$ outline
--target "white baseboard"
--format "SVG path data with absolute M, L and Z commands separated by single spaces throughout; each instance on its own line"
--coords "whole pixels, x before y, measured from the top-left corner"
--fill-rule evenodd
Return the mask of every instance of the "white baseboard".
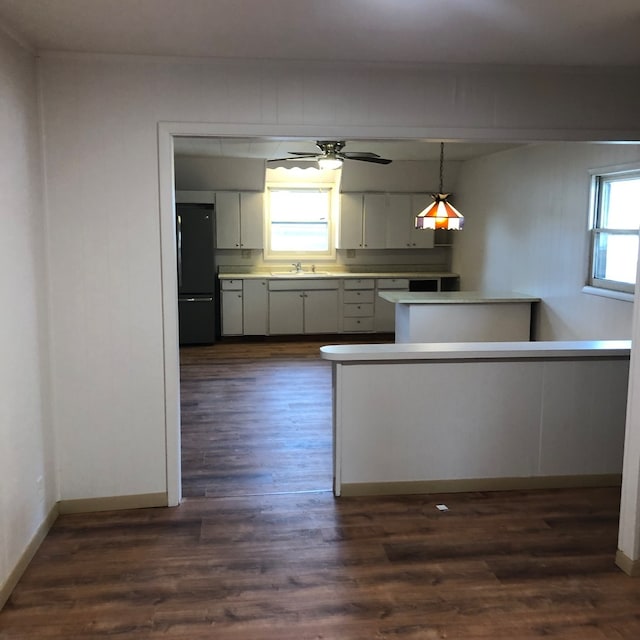
M 627 574 L 632 577 L 640 577 L 640 559 L 633 560 L 624 554 L 621 550 L 617 550 L 615 560 L 616 564 L 621 570 Z
M 59 515 L 75 513 L 87 513 L 99 511 L 133 509 L 156 507 L 165 507 L 169 504 L 166 492 L 84 499 L 62 500 L 55 504 L 40 525 L 4 583 L 0 587 L 0 612 L 5 605 L 24 572 Z
M 15 587 L 37 551 L 59 514 L 58 505 L 54 505 L 39 526 L 4 583 L 0 587 L 0 611 L 4 607 Z
M 622 479 L 620 474 L 600 475 L 554 476 L 541 476 L 517 478 L 486 478 L 397 482 L 353 483 L 343 483 L 340 488 L 340 496 L 356 496 L 395 495 L 470 492 L 483 491 L 525 490 L 620 486 Z
M 168 499 L 166 491 L 155 493 L 82 499 L 62 500 L 58 502 L 59 514 L 86 513 L 104 511 L 133 509 L 157 507 L 168 507 Z

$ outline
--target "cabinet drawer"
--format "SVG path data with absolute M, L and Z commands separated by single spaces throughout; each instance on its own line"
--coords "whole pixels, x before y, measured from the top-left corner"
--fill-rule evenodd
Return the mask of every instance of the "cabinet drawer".
M 374 330 L 374 319 L 370 317 L 361 318 L 353 317 L 345 317 L 343 323 L 343 331 L 348 332 L 369 332 Z
M 391 289 L 408 290 L 409 288 L 409 279 L 405 278 L 387 278 L 383 279 L 378 279 L 376 283 L 378 290 L 393 290 Z
M 374 279 L 358 279 L 346 278 L 344 281 L 344 290 L 355 289 L 373 289 L 375 283 Z
M 335 290 L 339 289 L 339 280 L 335 279 L 305 279 L 270 279 L 268 287 L 270 291 L 281 291 L 294 290 L 298 291 L 321 290 Z
M 242 290 L 243 281 L 240 279 L 221 279 L 221 290 Z
M 353 317 L 364 317 L 373 316 L 374 312 L 374 305 L 371 303 L 366 303 L 362 304 L 343 304 L 343 314 L 344 318 Z
M 366 290 L 346 290 L 343 295 L 343 299 L 344 303 L 374 303 L 374 292 L 371 288 Z

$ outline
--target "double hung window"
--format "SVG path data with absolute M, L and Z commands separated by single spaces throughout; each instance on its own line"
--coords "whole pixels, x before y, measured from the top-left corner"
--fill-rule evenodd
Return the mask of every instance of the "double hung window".
M 640 224 L 640 169 L 636 170 L 596 175 L 593 179 L 592 246 L 589 284 L 594 287 L 630 293 L 634 292 L 637 268 Z
M 298 188 L 268 187 L 267 192 L 267 206 L 268 212 L 267 235 L 268 253 L 270 257 L 305 254 L 311 257 L 328 257 L 333 253 L 331 214 L 332 192 L 331 188 Z

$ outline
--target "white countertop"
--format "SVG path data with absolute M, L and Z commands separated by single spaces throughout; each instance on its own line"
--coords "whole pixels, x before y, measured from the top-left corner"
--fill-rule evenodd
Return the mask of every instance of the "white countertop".
M 529 342 L 481 342 L 380 344 L 328 345 L 320 348 L 322 359 L 341 362 L 431 360 L 492 359 L 568 358 L 587 357 L 612 357 L 629 358 L 631 346 L 631 340 L 603 340 L 601 341 L 551 341 Z
M 358 272 L 327 271 L 319 267 L 317 273 L 307 272 L 300 274 L 285 271 L 279 272 L 275 268 L 273 272 L 233 273 L 218 273 L 218 279 L 280 279 L 284 278 L 299 279 L 344 278 L 353 278 L 358 279 L 369 278 L 373 279 L 378 278 L 400 278 L 423 279 L 447 277 L 458 277 L 458 273 L 446 272 Z
M 397 304 L 419 305 L 424 304 L 475 304 L 498 303 L 539 302 L 540 298 L 519 293 L 503 292 L 460 291 L 442 292 L 413 292 L 401 291 L 397 292 L 385 291 L 378 294 L 384 300 Z

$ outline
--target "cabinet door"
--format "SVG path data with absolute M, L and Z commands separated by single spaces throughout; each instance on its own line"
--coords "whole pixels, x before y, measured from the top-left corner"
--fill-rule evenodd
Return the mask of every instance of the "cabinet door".
M 244 335 L 267 335 L 268 329 L 268 304 L 267 281 L 263 280 L 245 279 L 243 282 L 243 331 Z
M 386 248 L 401 249 L 411 248 L 411 229 L 410 224 L 413 224 L 413 218 L 411 215 L 411 198 L 410 194 L 389 194 L 387 202 L 386 235 Z
M 314 290 L 305 292 L 304 303 L 304 332 L 308 334 L 325 333 L 338 333 L 338 290 Z
M 355 249 L 362 248 L 363 244 L 363 195 L 359 193 L 346 193 L 341 195 L 340 226 L 340 231 L 338 241 L 338 248 L 343 249 Z
M 263 240 L 263 193 L 259 192 L 242 192 L 239 194 L 240 200 L 240 246 L 243 248 L 258 249 L 262 249 L 264 245 Z
M 386 194 L 364 194 L 363 248 L 378 249 L 386 248 L 386 240 L 388 197 Z
M 428 229 L 415 229 L 415 216 L 422 211 L 432 200 L 431 196 L 420 194 L 413 194 L 411 199 L 410 226 L 411 233 L 410 235 L 412 247 L 419 248 L 434 248 L 434 230 Z
M 243 335 L 243 295 L 242 291 L 234 290 L 222 290 L 221 295 L 222 307 L 221 311 L 222 327 L 222 336 Z
M 374 324 L 376 332 L 395 332 L 395 315 L 396 305 L 383 299 L 377 294 L 382 291 L 409 291 L 409 280 L 404 278 L 386 278 L 384 279 L 378 279 L 376 283 L 377 287 L 375 301 L 375 320 Z
M 240 201 L 238 192 L 216 192 L 216 246 L 219 248 L 240 248 Z
M 302 291 L 269 291 L 269 332 L 271 335 L 282 334 L 301 334 L 304 332 L 303 315 L 303 304 L 304 300 Z

